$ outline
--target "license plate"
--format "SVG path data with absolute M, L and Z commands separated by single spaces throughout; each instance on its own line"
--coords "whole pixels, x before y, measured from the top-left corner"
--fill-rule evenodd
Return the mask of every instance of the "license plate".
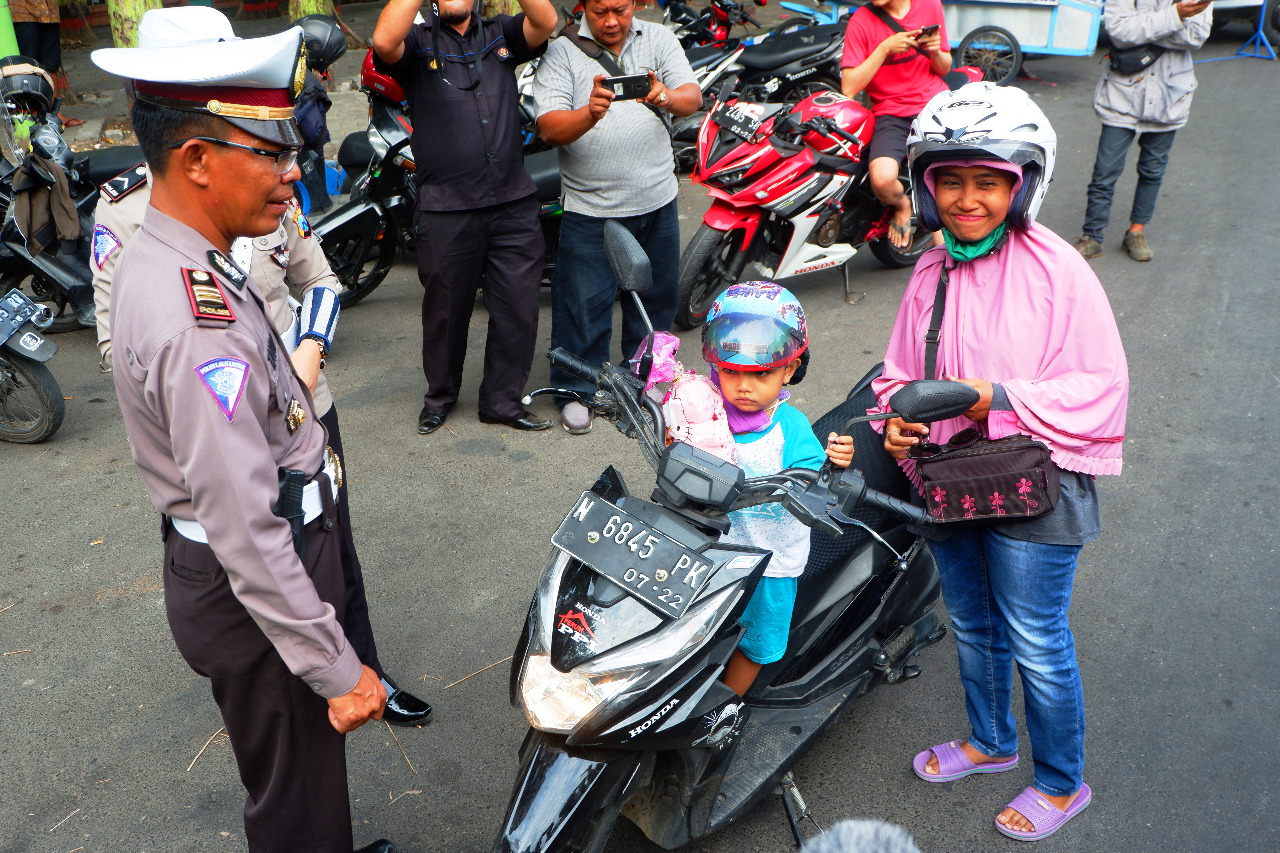
M 752 141 L 762 122 L 763 109 L 760 105 L 740 101 L 733 104 L 723 103 L 719 104 L 713 113 L 713 120 L 720 126 L 746 141 Z
M 667 618 L 679 618 L 711 574 L 712 562 L 593 493 L 586 491 L 552 537 L 552 543 L 612 581 L 655 611 Z

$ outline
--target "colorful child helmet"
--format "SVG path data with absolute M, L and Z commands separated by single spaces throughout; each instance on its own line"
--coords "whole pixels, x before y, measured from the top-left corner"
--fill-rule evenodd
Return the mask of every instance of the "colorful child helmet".
M 805 318 L 801 304 L 790 291 L 776 283 L 765 281 L 753 281 L 732 285 L 715 299 L 708 313 L 702 334 L 704 359 L 710 364 L 727 366 L 737 370 L 762 371 L 786 365 L 804 352 L 809 343 Z
M 957 90 L 943 92 L 933 97 L 913 122 L 908 140 L 908 165 L 912 184 L 913 206 L 925 230 L 935 231 L 942 227 L 935 200 L 924 179 L 925 172 L 932 163 L 965 159 L 982 160 L 1001 160 L 1020 167 L 1022 181 L 1009 209 L 1008 223 L 1015 228 L 1026 228 L 1035 220 L 1053 175 L 1056 156 L 1056 134 L 1042 111 L 1024 91 L 987 82 L 968 83 Z

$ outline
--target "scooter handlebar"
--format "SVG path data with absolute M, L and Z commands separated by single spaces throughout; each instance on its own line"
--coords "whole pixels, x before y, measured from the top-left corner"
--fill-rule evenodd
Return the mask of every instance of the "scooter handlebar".
M 926 526 L 932 523 L 932 519 L 926 510 L 872 489 L 867 488 L 861 499 L 861 503 L 874 506 L 900 516 L 916 526 Z
M 559 347 L 549 350 L 548 357 L 552 364 L 565 370 L 583 380 L 594 384 L 600 368 Z

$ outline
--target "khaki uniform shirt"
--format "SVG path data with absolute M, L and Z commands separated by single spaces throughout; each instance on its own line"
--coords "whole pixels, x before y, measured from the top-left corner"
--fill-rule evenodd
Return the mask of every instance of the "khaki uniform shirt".
M 339 291 L 340 285 L 330 268 L 319 241 L 310 231 L 304 236 L 294 218 L 296 204 L 286 214 L 276 232 L 253 240 L 252 258 L 248 271 L 265 296 L 277 330 L 283 335 L 290 329 L 295 317 L 290 288 L 301 298 L 310 289 L 317 286 Z M 102 195 L 97 205 L 95 215 L 94 256 L 91 263 L 97 323 L 98 345 L 105 368 L 113 364 L 110 305 L 112 277 L 123 245 L 127 243 L 141 224 L 150 199 L 150 183 L 135 189 L 114 203 Z M 313 393 L 318 415 L 323 416 L 332 408 L 333 400 L 325 375 L 322 370 Z
M 213 273 L 207 252 L 214 247 L 197 231 L 149 206 L 140 228 L 122 253 L 113 276 L 110 308 L 114 349 L 121 359 L 113 374 L 133 457 L 158 512 L 204 525 L 212 550 L 228 576 L 232 590 L 292 671 L 324 698 L 338 697 L 352 690 L 361 676 L 361 665 L 330 605 L 322 601 L 294 550 L 289 523 L 271 512 L 278 498 L 278 467 L 320 472 L 327 437 L 311 397 L 293 371 L 261 293 L 251 277 L 241 288 Z M 201 270 L 219 284 L 235 320 L 196 320 L 182 269 Z M 296 399 L 307 415 L 296 431 L 290 431 L 285 415 Z

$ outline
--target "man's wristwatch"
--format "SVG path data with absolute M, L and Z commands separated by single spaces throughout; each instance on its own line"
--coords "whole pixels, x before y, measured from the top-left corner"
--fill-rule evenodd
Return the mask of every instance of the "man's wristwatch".
M 320 369 L 324 369 L 328 352 L 328 345 L 323 336 L 315 333 L 307 333 L 302 336 L 302 340 L 309 340 L 314 341 L 318 345 L 321 354 L 320 363 Z

